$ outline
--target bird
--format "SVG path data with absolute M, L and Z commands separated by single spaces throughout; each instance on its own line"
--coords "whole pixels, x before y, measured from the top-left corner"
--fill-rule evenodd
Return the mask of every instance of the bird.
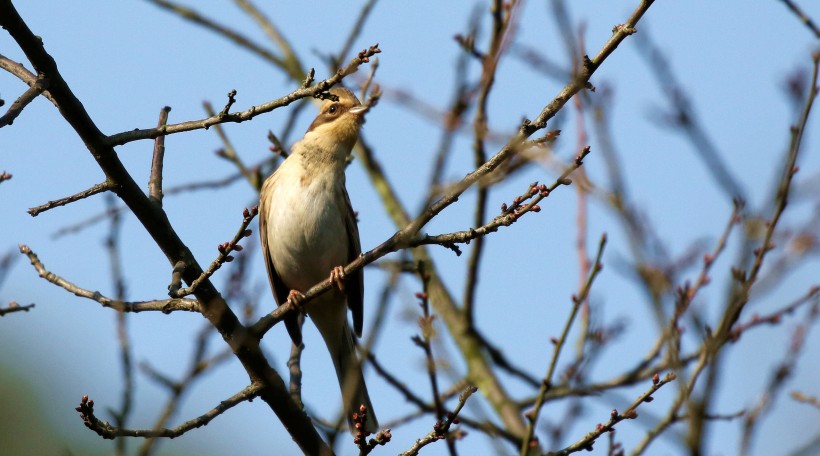
M 317 328 L 331 357 L 342 394 L 342 405 L 352 433 L 357 433 L 353 413 L 361 413 L 361 405 L 366 406 L 364 429 L 370 433 L 377 432 L 378 424 L 364 380 L 360 362 L 356 354 L 354 335 L 361 338 L 363 322 L 363 274 L 361 269 L 345 276 L 343 267 L 362 254 L 356 219 L 345 184 L 345 171 L 347 160 L 357 140 L 367 109 L 350 90 L 340 87 L 329 90 L 336 100 L 326 99 L 301 140 L 293 144 L 289 155 L 263 184 L 260 194 L 259 211 L 259 226 L 262 248 L 272 292 L 278 305 L 291 301 L 300 306 L 303 291 L 329 277 L 335 286 L 304 305 L 304 311 Z M 293 343 L 300 346 L 302 338 L 297 314 L 293 313 L 284 321 Z M 352 313 L 353 328 L 348 324 L 347 309 Z

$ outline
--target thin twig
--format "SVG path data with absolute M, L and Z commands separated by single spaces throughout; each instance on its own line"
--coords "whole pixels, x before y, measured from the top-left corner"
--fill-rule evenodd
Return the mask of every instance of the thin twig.
M 820 29 L 814 21 L 799 7 L 791 0 L 781 0 L 798 18 L 802 22 L 807 26 L 807 28 L 813 32 L 817 38 L 820 38 Z
M 653 384 L 647 391 L 642 394 L 622 413 L 618 413 L 617 410 L 612 410 L 610 418 L 608 422 L 604 424 L 598 424 L 595 430 L 590 432 L 581 439 L 569 446 L 561 450 L 554 452 L 549 452 L 547 456 L 563 456 L 581 451 L 592 451 L 594 442 L 602 435 L 609 432 L 614 429 L 615 425 L 626 419 L 634 419 L 638 417 L 637 410 L 641 404 L 650 402 L 654 399 L 652 395 L 658 390 L 666 384 L 675 380 L 677 375 L 670 372 L 662 380 L 656 375 L 653 379 Z
M 108 308 L 123 312 L 131 312 L 135 313 L 147 311 L 159 311 L 167 314 L 176 311 L 201 312 L 199 304 L 196 300 L 184 299 L 177 299 L 131 302 L 125 302 L 109 298 L 98 292 L 81 288 L 46 269 L 37 256 L 27 245 L 20 245 L 19 249 L 21 253 L 27 256 L 40 277 L 78 296 L 92 300 Z
M 559 338 L 553 339 L 554 349 L 547 372 L 541 382 L 541 386 L 533 409 L 526 414 L 528 422 L 526 437 L 522 440 L 521 456 L 527 455 L 537 442 L 534 438 L 535 429 L 546 394 L 552 388 L 553 377 L 561 351 L 567 340 L 568 335 L 580 307 L 591 291 L 591 287 L 599 272 L 604 268 L 601 261 L 607 238 L 605 234 L 600 239 L 596 258 L 586 282 L 577 295 L 573 295 L 572 299 L 573 305 L 562 332 Z
M 4 316 L 7 314 L 24 311 L 27 312 L 36 306 L 32 303 L 27 305 L 19 305 L 16 301 L 12 301 L 5 307 L 0 307 L 0 317 Z
M 94 402 L 84 395 L 80 404 L 76 409 L 80 414 L 86 427 L 92 430 L 105 439 L 112 439 L 118 437 L 142 437 L 146 438 L 161 437 L 176 438 L 191 430 L 206 425 L 218 416 L 242 402 L 253 400 L 263 387 L 257 384 L 252 384 L 232 396 L 222 401 L 215 407 L 199 417 L 188 421 L 175 428 L 151 429 L 127 429 L 114 427 L 106 421 L 100 420 L 94 415 Z
M 152 159 L 151 172 L 149 180 L 149 198 L 157 204 L 162 205 L 163 193 L 162 189 L 163 171 L 165 148 L 165 136 L 158 136 L 155 140 Z M 171 109 L 169 106 L 164 106 L 160 113 L 157 128 L 159 129 L 167 125 L 168 116 Z
M 31 208 L 27 211 L 32 217 L 35 217 L 41 213 L 51 209 L 69 204 L 77 201 L 106 191 L 113 190 L 113 184 L 107 180 L 103 182 L 95 185 L 88 189 L 67 197 L 54 200 L 42 205 Z
M 0 128 L 12 124 L 14 120 L 18 117 L 25 107 L 46 90 L 48 86 L 48 82 L 41 74 L 32 85 L 16 100 L 12 104 L 4 115 L 0 119 Z
M 244 210 L 242 224 L 231 241 L 218 245 L 219 254 L 209 267 L 186 288 L 179 288 L 180 281 L 174 279 L 169 287 L 169 295 L 173 298 L 181 298 L 188 295 L 193 294 L 199 285 L 210 278 L 224 263 L 233 261 L 234 257 L 230 254 L 235 251 L 240 251 L 244 249 L 239 242 L 243 239 L 252 235 L 251 230 L 247 229 L 251 221 L 255 218 L 258 213 L 258 209 L 255 205 L 253 208 Z
M 122 428 L 126 426 L 132 410 L 135 388 L 133 362 L 133 353 L 129 337 L 127 317 L 128 313 L 121 311 L 116 314 L 117 339 L 119 343 L 120 361 L 123 373 L 122 398 L 119 410 L 110 410 L 114 417 L 114 423 L 116 427 Z M 122 217 L 118 214 L 110 218 L 109 237 L 106 240 L 106 247 L 109 257 L 111 280 L 115 291 L 114 296 L 117 301 L 124 301 L 126 294 L 126 284 L 122 269 L 122 261 L 120 251 L 120 236 L 122 225 Z M 126 454 L 126 441 L 118 438 L 115 444 L 116 455 L 122 456 Z M 112 208 L 115 203 L 115 196 L 107 194 L 105 199 L 107 207 Z
M 423 447 L 438 440 L 445 439 L 451 425 L 458 421 L 458 415 L 471 395 L 478 389 L 474 386 L 470 386 L 459 396 L 459 401 L 456 407 L 452 412 L 448 413 L 446 419 L 442 422 L 437 422 L 433 431 L 415 442 L 411 448 L 399 455 L 401 456 L 416 456 Z
M 139 140 L 153 139 L 159 136 L 167 135 L 200 129 L 207 129 L 214 125 L 231 122 L 236 123 L 247 121 L 257 116 L 291 104 L 300 99 L 318 96 L 339 82 L 346 76 L 353 73 L 363 64 L 369 61 L 369 58 L 381 52 L 377 43 L 362 51 L 345 66 L 329 77 L 309 87 L 301 87 L 280 98 L 257 105 L 243 111 L 229 113 L 224 111 L 208 118 L 167 125 L 160 128 L 139 129 L 127 131 L 106 137 L 104 142 L 108 146 L 116 146 Z
M 583 160 L 590 152 L 589 147 L 585 147 L 578 155 L 570 166 L 549 186 L 534 183 L 529 186 L 527 192 L 515 198 L 509 207 L 506 203 L 502 205 L 502 212 L 484 225 L 466 230 L 437 235 L 426 235 L 420 236 L 408 242 L 409 246 L 414 246 L 435 244 L 450 248 L 460 255 L 460 250 L 455 244 L 469 243 L 473 240 L 494 232 L 503 226 L 509 226 L 516 222 L 525 214 L 533 212 L 540 212 L 541 207 L 537 204 L 547 197 L 560 186 L 572 185 L 572 181 L 568 178 L 572 173 L 583 165 Z

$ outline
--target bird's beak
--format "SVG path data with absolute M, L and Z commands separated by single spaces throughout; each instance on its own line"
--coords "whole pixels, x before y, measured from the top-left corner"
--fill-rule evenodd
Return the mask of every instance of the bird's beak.
M 363 114 L 368 111 L 369 107 L 370 106 L 362 105 L 358 105 L 360 106 L 355 106 L 351 108 L 347 111 L 360 117 L 363 117 Z
M 365 122 L 364 114 L 369 110 L 369 106 L 365 105 L 354 106 L 354 107 L 350 108 L 348 112 L 354 115 L 361 125 Z

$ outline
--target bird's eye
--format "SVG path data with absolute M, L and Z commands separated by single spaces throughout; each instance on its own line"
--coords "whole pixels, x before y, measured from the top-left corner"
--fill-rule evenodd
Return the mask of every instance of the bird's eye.
M 339 107 L 335 104 L 334 104 L 329 107 L 328 112 L 330 114 L 334 114 L 337 112 L 338 108 Z

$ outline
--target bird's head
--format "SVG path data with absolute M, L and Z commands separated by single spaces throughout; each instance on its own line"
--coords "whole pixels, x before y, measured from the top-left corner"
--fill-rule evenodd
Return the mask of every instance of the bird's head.
M 334 149 L 341 146 L 348 151 L 352 148 L 358 137 L 359 128 L 364 122 L 364 114 L 368 108 L 361 104 L 353 92 L 345 88 L 332 88 L 329 93 L 338 97 L 337 101 L 327 100 L 323 103 L 317 116 L 308 129 L 305 138 L 309 137 L 318 142 L 326 149 Z

